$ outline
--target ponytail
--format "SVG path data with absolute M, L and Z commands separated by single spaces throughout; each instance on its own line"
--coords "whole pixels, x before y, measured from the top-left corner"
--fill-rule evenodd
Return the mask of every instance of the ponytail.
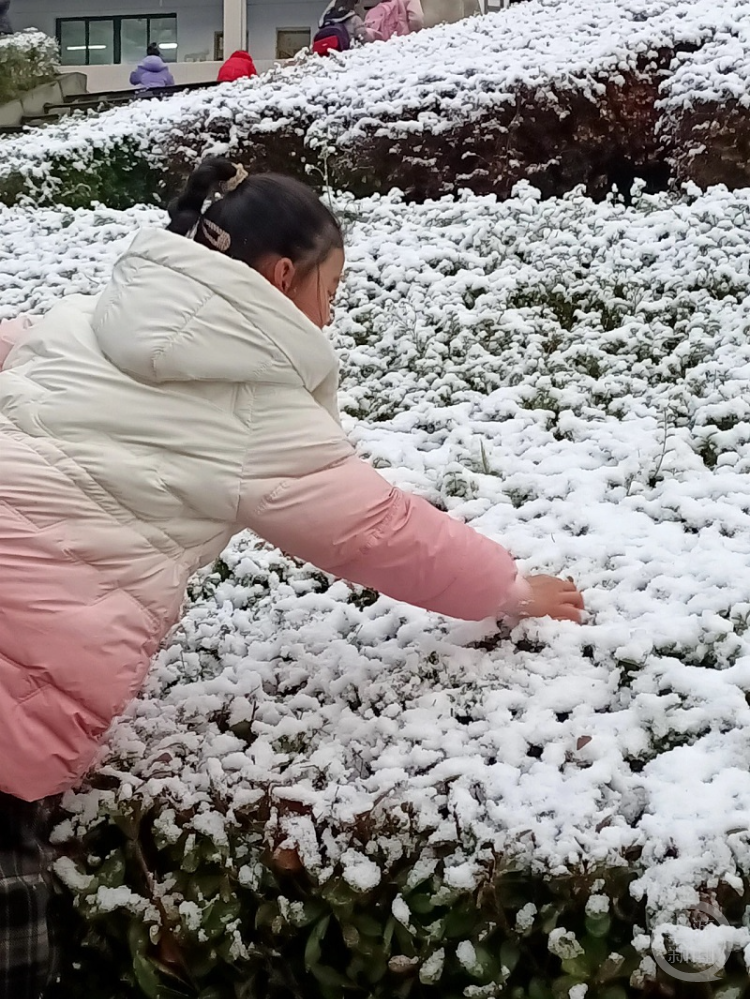
M 322 263 L 334 248 L 344 248 L 341 226 L 311 188 L 294 178 L 273 174 L 247 176 L 228 160 L 221 157 L 207 157 L 192 173 L 183 192 L 168 208 L 170 218 L 169 231 L 186 236 L 193 233 L 195 242 L 223 253 L 256 269 L 269 254 L 290 259 L 302 273 Z M 204 209 L 205 203 L 223 190 L 227 192 Z
M 167 230 L 185 236 L 194 229 L 202 215 L 204 203 L 235 173 L 235 168 L 228 160 L 218 157 L 207 157 L 192 173 L 183 192 L 168 207 L 170 222 Z

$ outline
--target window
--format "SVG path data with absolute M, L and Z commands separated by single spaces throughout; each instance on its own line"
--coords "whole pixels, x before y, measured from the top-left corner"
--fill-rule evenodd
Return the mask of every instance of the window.
M 276 59 L 281 60 L 292 59 L 299 51 L 310 46 L 311 40 L 311 32 L 310 28 L 285 28 L 277 30 Z
M 120 58 L 117 62 L 130 63 L 138 63 L 143 58 L 150 40 L 148 30 L 148 22 L 146 17 L 134 17 L 122 20 L 120 34 Z
M 93 21 L 89 26 L 89 37 L 87 43 L 88 64 L 95 65 L 106 65 L 114 62 L 114 21 L 110 19 Z
M 160 15 L 129 15 L 113 17 L 59 18 L 57 22 L 57 36 L 61 52 L 62 65 L 97 65 L 127 63 L 138 63 L 146 54 L 147 47 L 152 41 L 158 45 L 165 62 L 176 62 L 178 53 L 177 30 L 177 14 Z

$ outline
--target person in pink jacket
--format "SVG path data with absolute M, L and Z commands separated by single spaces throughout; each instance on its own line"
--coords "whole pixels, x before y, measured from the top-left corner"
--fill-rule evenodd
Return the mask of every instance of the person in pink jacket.
M 420 0 L 382 0 L 366 13 L 365 24 L 372 34 L 375 40 L 386 41 L 395 36 L 404 36 L 422 30 L 424 26 L 424 13 Z
M 180 615 L 187 584 L 195 570 L 215 560 L 234 533 L 245 529 L 336 576 L 442 614 L 465 619 L 542 616 L 579 621 L 583 600 L 573 583 L 542 575 L 521 577 L 505 548 L 417 497 L 395 488 L 356 454 L 342 429 L 337 405 L 338 363 L 324 329 L 345 263 L 339 223 L 311 190 L 294 179 L 273 175 L 249 176 L 224 159 L 211 158 L 200 165 L 171 209 L 167 231 L 141 231 L 115 266 L 110 282 L 98 296 L 67 296 L 40 320 L 0 327 L 0 829 L 33 830 L 35 802 L 74 786 L 90 767 L 111 721 L 138 692 L 154 654 Z M 3 842 L 0 835 L 0 940 L 9 908 L 3 904 Z M 24 867 L 38 879 L 42 855 Z M 44 978 L 44 958 L 38 952 L 34 972 Z

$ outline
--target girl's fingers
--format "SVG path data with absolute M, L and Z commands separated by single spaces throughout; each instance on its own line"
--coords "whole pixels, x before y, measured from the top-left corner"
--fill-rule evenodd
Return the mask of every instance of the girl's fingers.
M 581 609 L 584 609 L 584 601 L 582 596 L 579 592 L 575 591 L 576 592 L 564 593 L 559 596 L 558 601 L 560 606 L 574 606 Z
M 580 623 L 581 613 L 579 609 L 571 605 L 562 605 L 555 617 L 558 620 L 568 620 L 576 623 Z
M 581 612 L 585 609 L 582 595 L 577 591 L 561 595 L 557 610 L 553 616 L 559 620 L 570 620 L 580 624 Z

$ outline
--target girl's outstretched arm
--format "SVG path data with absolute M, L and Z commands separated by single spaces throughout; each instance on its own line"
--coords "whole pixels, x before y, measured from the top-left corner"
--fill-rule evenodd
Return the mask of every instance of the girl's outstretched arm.
M 480 620 L 490 617 L 521 617 L 533 591 L 527 581 L 518 575 L 513 558 L 502 546 L 431 506 L 428 502 L 390 485 L 376 470 L 354 455 L 325 468 L 299 477 L 284 478 L 257 504 L 240 503 L 241 523 L 286 552 L 303 559 L 336 576 L 368 587 L 405 602 L 461 619 Z

